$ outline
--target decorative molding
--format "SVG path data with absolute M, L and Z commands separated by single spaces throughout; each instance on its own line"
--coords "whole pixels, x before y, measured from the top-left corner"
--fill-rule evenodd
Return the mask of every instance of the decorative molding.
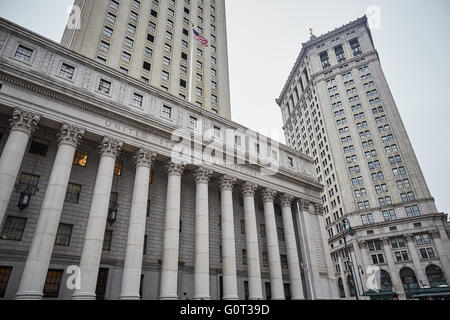
M 306 200 L 302 199 L 300 199 L 300 207 L 302 211 L 309 211 L 310 207 L 310 202 Z
M 168 172 L 169 176 L 172 175 L 176 175 L 181 177 L 183 175 L 185 168 L 185 164 L 183 163 L 177 163 L 173 161 L 169 160 L 166 164 L 166 168 Z
M 275 201 L 277 195 L 277 191 L 274 190 L 269 188 L 266 188 L 261 191 L 261 192 L 263 199 L 264 202 L 274 202 L 274 199 Z
M 203 167 L 197 167 L 194 171 L 194 177 L 197 184 L 209 184 L 211 177 L 214 171 Z
M 27 111 L 16 108 L 13 112 L 12 117 L 9 121 L 11 126 L 11 130 L 15 130 L 22 131 L 31 136 L 36 129 L 41 119 L 41 115 L 37 115 Z
M 316 214 L 322 216 L 324 215 L 324 209 L 323 205 L 318 203 L 314 203 L 315 211 Z
M 286 194 L 282 194 L 279 198 L 280 203 L 282 207 L 288 207 L 290 208 L 294 199 L 294 196 L 284 193 Z
M 116 158 L 120 155 L 121 149 L 123 145 L 123 143 L 118 141 L 118 140 L 106 137 L 104 137 L 100 145 L 100 152 L 102 156 L 110 156 Z
M 256 190 L 258 186 L 256 183 L 248 182 L 246 182 L 242 185 L 241 190 L 243 197 L 254 197 Z
M 232 190 L 235 183 L 236 183 L 237 179 L 228 175 L 224 175 L 220 177 L 219 182 L 219 187 L 221 191 L 228 190 Z
M 153 152 L 144 148 L 140 148 L 136 153 L 135 158 L 137 167 L 145 166 L 151 168 L 153 165 L 156 158 L 158 154 L 155 152 Z
M 59 93 L 55 91 L 22 81 L 22 79 L 14 78 L 8 75 L 0 73 L 0 80 L 7 82 L 15 86 L 30 90 L 30 91 L 70 105 L 77 108 L 87 111 L 102 117 L 108 119 L 130 126 L 133 126 L 142 130 L 148 133 L 153 134 L 166 139 L 171 139 L 171 134 L 158 128 L 154 128 L 148 125 L 143 124 L 140 122 L 127 119 L 124 119 L 124 115 L 119 114 L 103 110 L 96 105 L 80 102 L 80 100 Z M 122 111 L 120 107 L 117 111 Z M 156 119 L 151 117 L 153 121 Z
M 74 147 L 75 148 L 77 148 L 81 141 L 85 133 L 85 130 L 75 126 L 65 123 L 64 122 L 57 135 L 57 139 L 59 144 L 68 144 Z

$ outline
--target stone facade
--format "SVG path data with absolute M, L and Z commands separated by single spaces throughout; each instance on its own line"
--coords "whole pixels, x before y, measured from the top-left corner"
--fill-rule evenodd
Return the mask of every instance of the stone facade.
M 0 270 L 9 280 L 3 283 L 3 299 L 99 299 L 220 299 L 268 298 L 319 299 L 337 299 L 336 285 L 324 233 L 322 211 L 318 209 L 322 187 L 314 176 L 314 166 L 311 158 L 259 135 L 235 123 L 138 81 L 4 20 L 0 20 L 0 39 L 6 39 L 0 46 L 0 182 L 6 202 L 1 213 Z M 23 173 L 38 177 L 29 202 L 19 210 L 18 202 L 24 203 Z M 201 153 L 191 153 L 182 142 L 188 141 L 198 149 L 211 151 L 207 162 Z M 133 92 L 141 92 L 144 98 L 140 108 L 130 103 Z M 71 278 L 69 266 L 80 266 L 81 278 Z M 25 132 L 16 128 L 21 119 L 28 119 Z M 269 156 L 255 151 L 255 141 L 260 143 Z M 107 92 L 99 90 L 104 79 L 112 85 Z M 71 75 L 63 72 L 63 64 L 73 67 Z M 263 196 L 261 190 L 272 190 Z M 232 158 L 231 164 L 222 160 Z
M 165 90 L 175 97 L 200 105 L 206 110 L 215 112 L 224 118 L 231 119 L 230 92 L 229 79 L 225 0 L 200 0 L 180 1 L 158 0 L 99 0 L 95 1 L 75 0 L 74 5 L 80 8 L 80 28 L 70 28 L 77 25 L 70 19 L 60 44 L 94 60 L 102 61 L 106 65 L 129 75 L 137 80 Z M 203 46 L 192 37 L 193 28 L 209 41 L 208 47 Z M 201 94 L 196 93 L 197 88 L 202 90 Z M 129 54 L 129 58 L 124 58 L 124 53 Z M 105 33 L 105 27 L 111 34 Z M 77 21 L 74 14 L 73 21 Z
M 319 37 L 312 35 L 310 40 L 305 43 L 278 101 L 283 117 L 285 134 L 289 146 L 314 158 L 316 175 L 325 186 L 321 196 L 323 204 L 329 245 L 334 263 L 336 276 L 341 280 L 341 297 L 350 297 L 348 280 L 349 274 L 349 264 L 353 261 L 357 289 L 360 295 L 369 289 L 366 282 L 368 266 L 377 266 L 388 273 L 394 289 L 402 299 L 412 297 L 415 287 L 448 283 L 450 279 L 450 264 L 448 257 L 450 245 L 447 233 L 446 216 L 438 211 L 427 185 L 381 67 L 378 53 L 375 48 L 366 16 Z M 357 234 L 353 237 L 348 237 L 352 260 L 345 258 L 341 222 L 345 216 Z

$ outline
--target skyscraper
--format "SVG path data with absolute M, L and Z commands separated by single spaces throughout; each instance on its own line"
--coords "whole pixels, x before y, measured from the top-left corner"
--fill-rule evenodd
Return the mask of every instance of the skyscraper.
M 225 1 L 205 0 L 169 0 L 165 1 L 155 0 L 98 0 L 94 1 L 76 0 L 74 5 L 80 9 L 81 19 L 79 24 L 68 24 L 60 44 L 70 49 L 149 84 L 174 96 L 202 107 L 227 119 L 231 118 L 225 6 Z M 209 41 L 206 47 L 193 38 L 193 29 Z
M 450 282 L 449 242 L 445 215 L 438 212 L 429 190 L 382 69 L 378 53 L 375 47 L 366 16 L 318 37 L 311 34 L 310 40 L 305 43 L 286 84 L 277 102 L 281 108 L 287 145 L 314 158 L 316 174 L 325 187 L 321 195 L 324 206 L 328 239 L 341 297 L 355 296 L 355 285 L 351 279 L 349 267 L 353 261 L 353 271 L 356 277 L 356 289 L 360 295 L 368 290 L 366 281 L 370 275 L 369 266 L 382 268 L 376 274 L 381 277 L 382 290 L 396 292 L 402 298 L 412 298 L 416 289 L 427 285 L 434 287 Z M 344 249 L 342 221 L 346 217 L 357 234 L 349 237 L 350 257 L 346 256 Z

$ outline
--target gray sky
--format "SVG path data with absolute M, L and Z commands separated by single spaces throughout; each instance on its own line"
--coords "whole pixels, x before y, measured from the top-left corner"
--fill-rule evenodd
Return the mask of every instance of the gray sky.
M 381 30 L 373 30 L 375 45 L 379 53 L 384 71 L 425 176 L 440 211 L 450 212 L 450 193 L 448 187 L 450 172 L 445 163 L 450 157 L 449 139 L 450 135 L 450 68 L 448 32 L 450 28 L 450 0 L 308 0 L 226 0 L 230 65 L 232 110 L 233 120 L 255 130 L 279 130 L 282 126 L 281 114 L 275 100 L 279 95 L 301 49 L 301 43 L 308 40 L 310 26 L 318 36 L 364 15 L 371 4 L 381 8 Z M 67 18 L 66 9 L 73 4 L 73 0 L 0 0 L 0 16 L 12 21 L 58 42 L 62 36 Z M 284 142 L 284 135 L 279 138 Z

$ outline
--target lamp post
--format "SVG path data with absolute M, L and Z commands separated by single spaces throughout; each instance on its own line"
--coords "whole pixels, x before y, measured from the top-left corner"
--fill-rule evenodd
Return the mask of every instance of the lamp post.
M 341 224 L 343 232 L 343 236 L 345 248 L 346 256 L 348 257 L 349 261 L 349 267 L 354 290 L 355 292 L 356 300 L 359 300 L 358 291 L 356 287 L 356 283 L 353 270 L 353 265 L 351 257 L 349 253 L 348 246 L 347 247 L 346 235 L 347 227 L 348 225 L 349 236 L 353 236 L 355 233 L 350 224 L 350 221 L 346 218 L 344 218 L 341 222 Z

